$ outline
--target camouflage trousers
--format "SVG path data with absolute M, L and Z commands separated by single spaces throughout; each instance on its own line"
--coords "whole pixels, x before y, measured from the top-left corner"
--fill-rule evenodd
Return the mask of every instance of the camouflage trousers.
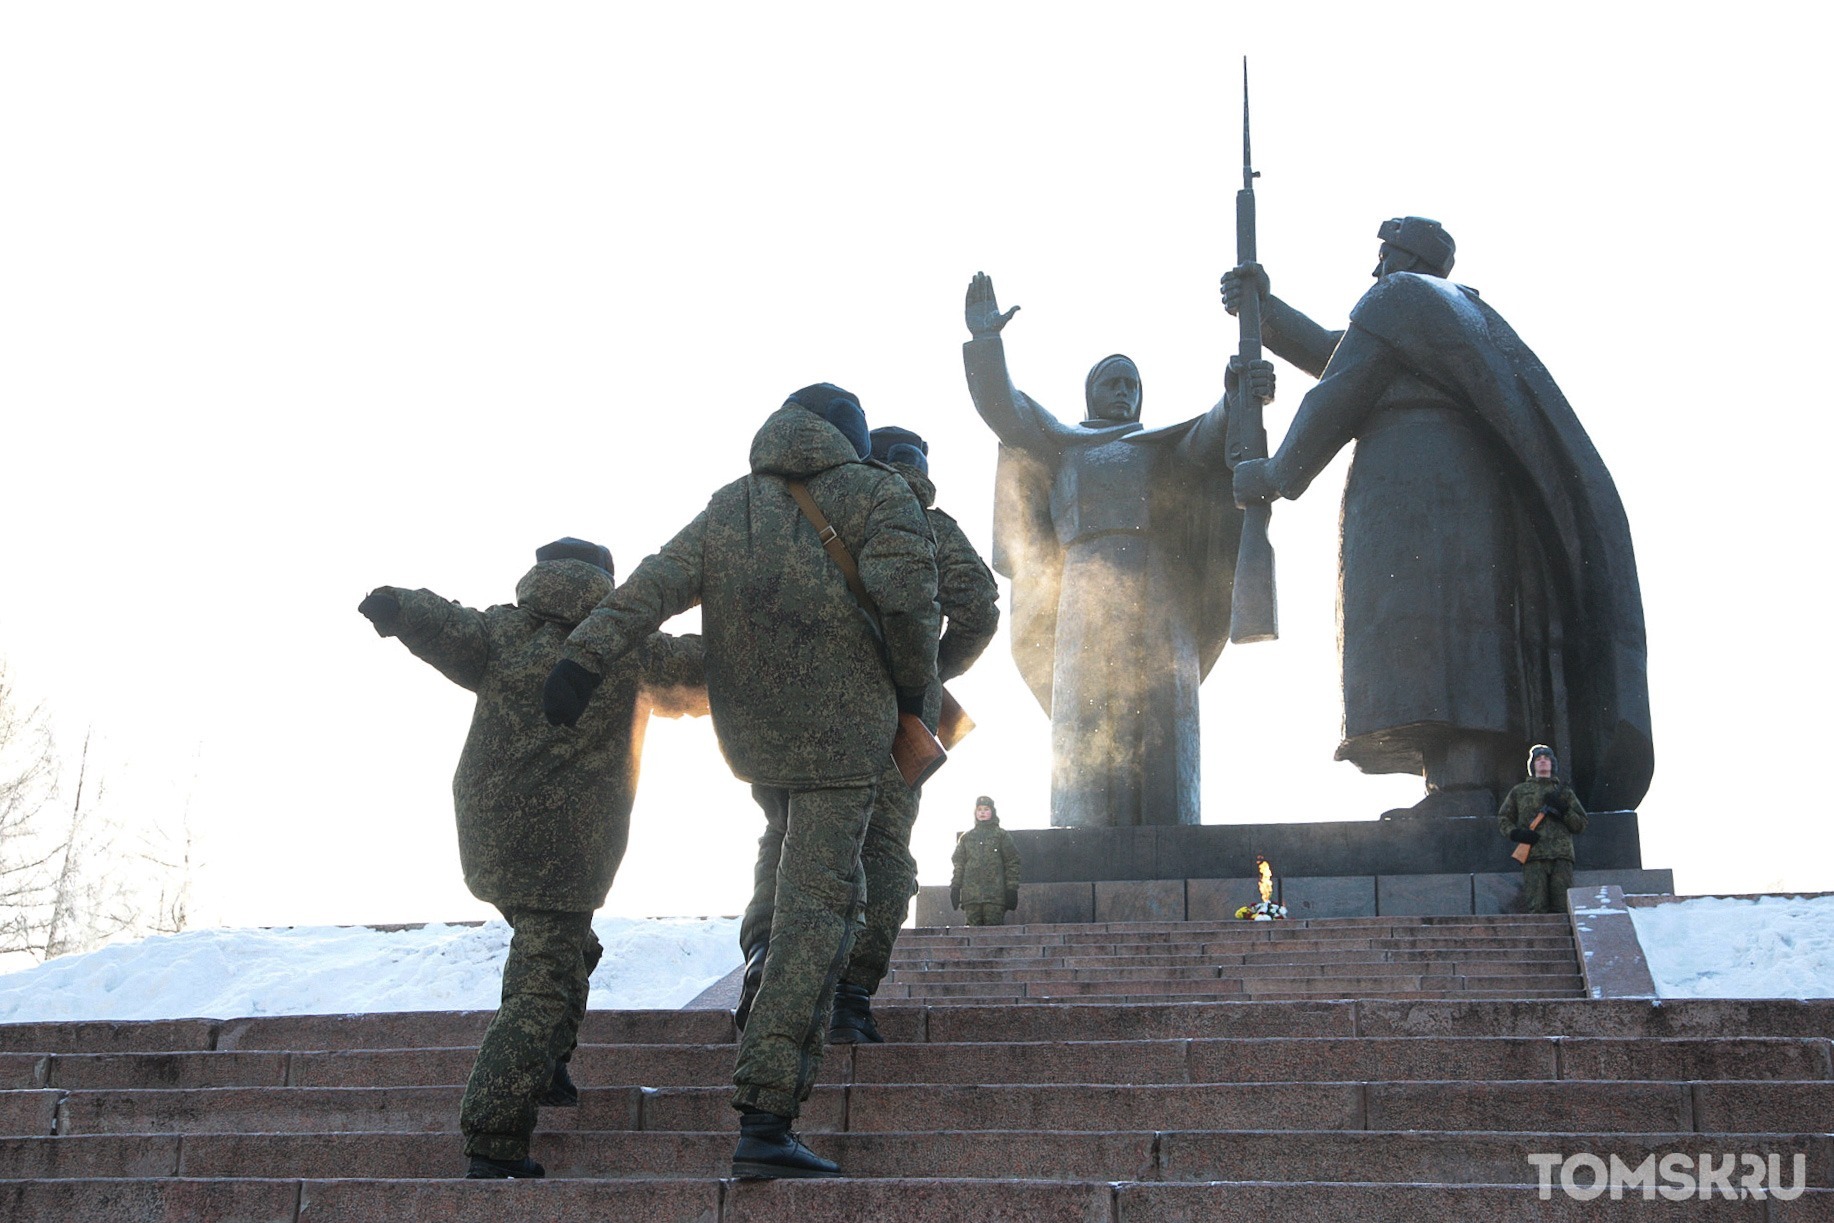
M 762 981 L 738 1048 L 733 1105 L 795 1117 L 813 1085 L 824 1052 L 835 987 L 857 934 L 866 886 L 860 857 L 878 787 L 871 785 L 800 790 L 753 785 L 753 795 L 766 816 L 767 830 L 760 840 L 753 902 L 741 927 L 745 947 L 769 940 Z M 771 897 L 767 911 L 758 896 L 766 890 Z
M 1524 865 L 1524 895 L 1526 912 L 1533 913 L 1566 912 L 1567 891 L 1572 885 L 1574 864 L 1571 859 L 1532 859 Z
M 881 777 L 860 856 L 865 882 L 865 911 L 841 980 L 874 993 L 888 972 L 895 940 L 909 912 L 909 900 L 917 893 L 917 864 L 908 850 L 922 792 L 907 788 L 894 765 Z M 753 892 L 740 928 L 740 952 L 749 959 L 753 947 L 769 941 L 783 831 L 768 824 L 759 846 Z
M 962 906 L 969 926 L 988 926 L 1005 924 L 1006 909 L 1000 904 L 970 904 Z
M 591 928 L 592 913 L 537 910 L 503 910 L 514 933 L 504 968 L 500 1007 L 486 1031 L 462 1099 L 460 1123 L 466 1154 L 508 1160 L 526 1157 L 537 1117 L 538 1101 L 552 1079 L 556 1064 L 570 1059 L 586 1009 L 589 978 L 603 950 Z
M 841 980 L 874 994 L 888 972 L 895 941 L 909 913 L 909 902 L 917 892 L 917 864 L 908 850 L 922 792 L 906 786 L 894 765 L 881 778 L 862 850 L 862 863 L 866 884 L 865 918 Z

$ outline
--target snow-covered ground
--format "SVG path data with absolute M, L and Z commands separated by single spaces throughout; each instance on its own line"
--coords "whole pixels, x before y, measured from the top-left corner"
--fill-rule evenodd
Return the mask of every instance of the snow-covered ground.
M 392 933 L 361 927 L 208 930 L 121 944 L 0 975 L 0 1023 L 66 1019 L 228 1018 L 270 1014 L 495 1009 L 509 934 L 506 924 L 494 922 L 478 927 L 437 925 Z M 1696 899 L 1630 910 L 1661 997 L 1834 997 L 1834 896 L 1810 898 Z M 738 966 L 737 919 L 638 919 L 603 917 L 594 922 L 606 953 L 592 980 L 592 1008 L 677 1008 Z
M 1701 897 L 1650 907 L 1634 907 L 1629 910 L 1660 997 L 1668 998 L 1834 998 L 1834 896 L 1795 898 L 1779 896 L 1749 899 Z
M 0 976 L 0 1023 L 71 1019 L 229 1018 L 258 1015 L 496 1009 L 510 930 L 499 920 L 479 927 L 440 925 L 391 933 L 360 927 L 203 930 L 114 945 Z M 672 1008 L 683 1005 L 739 964 L 736 919 L 640 919 L 601 917 L 593 925 L 606 951 L 591 980 L 591 1009 Z

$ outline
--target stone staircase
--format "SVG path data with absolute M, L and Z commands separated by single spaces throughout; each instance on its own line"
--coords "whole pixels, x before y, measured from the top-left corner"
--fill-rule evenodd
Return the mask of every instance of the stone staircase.
M 554 1223 L 569 1220 L 718 1223 L 971 1220 L 975 1223 L 1195 1223 L 1213 1220 L 1590 1220 L 1612 1214 L 1693 1220 L 1834 1219 L 1834 1002 L 1647 1002 L 1580 998 L 1572 939 L 1559 918 L 1380 920 L 909 931 L 877 1008 L 887 1045 L 832 1048 L 799 1129 L 850 1173 L 840 1182 L 737 1182 L 723 1179 L 737 1133 L 726 1099 L 735 1038 L 727 1011 L 590 1012 L 575 1063 L 582 1106 L 544 1110 L 533 1153 L 551 1170 L 546 1182 L 464 1182 L 455 1126 L 459 1095 L 488 1013 L 438 1013 L 0 1026 L 0 1221 Z M 1532 1153 L 1619 1158 L 1779 1155 L 1787 1188 L 1800 1153 L 1812 1190 L 1797 1199 L 1584 1200 L 1541 1193 Z
M 1388 917 L 1266 922 L 1173 922 L 915 930 L 900 937 L 892 977 L 881 987 L 880 998 L 919 998 L 930 1003 L 1095 1000 L 1146 1003 L 1178 998 L 1248 1001 L 1365 997 L 1476 998 L 1583 997 L 1584 993 L 1572 929 L 1565 915 Z

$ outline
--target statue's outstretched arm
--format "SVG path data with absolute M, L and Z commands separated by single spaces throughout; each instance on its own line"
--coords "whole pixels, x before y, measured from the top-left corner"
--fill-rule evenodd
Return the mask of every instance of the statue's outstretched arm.
M 1339 343 L 1318 384 L 1304 397 L 1277 451 L 1269 459 L 1245 461 L 1235 468 L 1235 491 L 1238 504 L 1277 498 L 1297 498 L 1345 445 L 1353 440 L 1385 388 L 1405 370 L 1398 356 L 1388 346 L 1366 331 L 1352 327 Z
M 1023 450 L 1050 461 L 1063 451 L 1061 435 L 1069 431 L 1011 383 L 1000 332 L 1020 307 L 1016 306 L 1001 314 L 990 277 L 977 272 L 967 291 L 965 316 L 972 338 L 963 346 L 964 364 L 971 396 L 978 412 L 1004 445 Z
M 1231 316 L 1237 313 L 1246 282 L 1252 276 L 1259 282 L 1261 294 L 1262 340 L 1268 349 L 1314 377 L 1320 377 L 1345 332 L 1326 329 L 1301 312 L 1270 293 L 1267 274 L 1260 264 L 1245 264 L 1224 274 L 1221 285 L 1223 303 Z

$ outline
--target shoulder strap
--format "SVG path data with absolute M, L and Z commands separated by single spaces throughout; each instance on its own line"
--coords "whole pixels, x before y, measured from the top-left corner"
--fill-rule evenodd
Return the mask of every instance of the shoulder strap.
M 844 542 L 825 517 L 803 481 L 791 480 L 786 482 L 788 489 L 804 515 L 817 531 L 819 540 L 830 556 L 841 570 L 853 595 L 876 623 L 881 619 L 875 602 L 865 589 L 856 565 Z

